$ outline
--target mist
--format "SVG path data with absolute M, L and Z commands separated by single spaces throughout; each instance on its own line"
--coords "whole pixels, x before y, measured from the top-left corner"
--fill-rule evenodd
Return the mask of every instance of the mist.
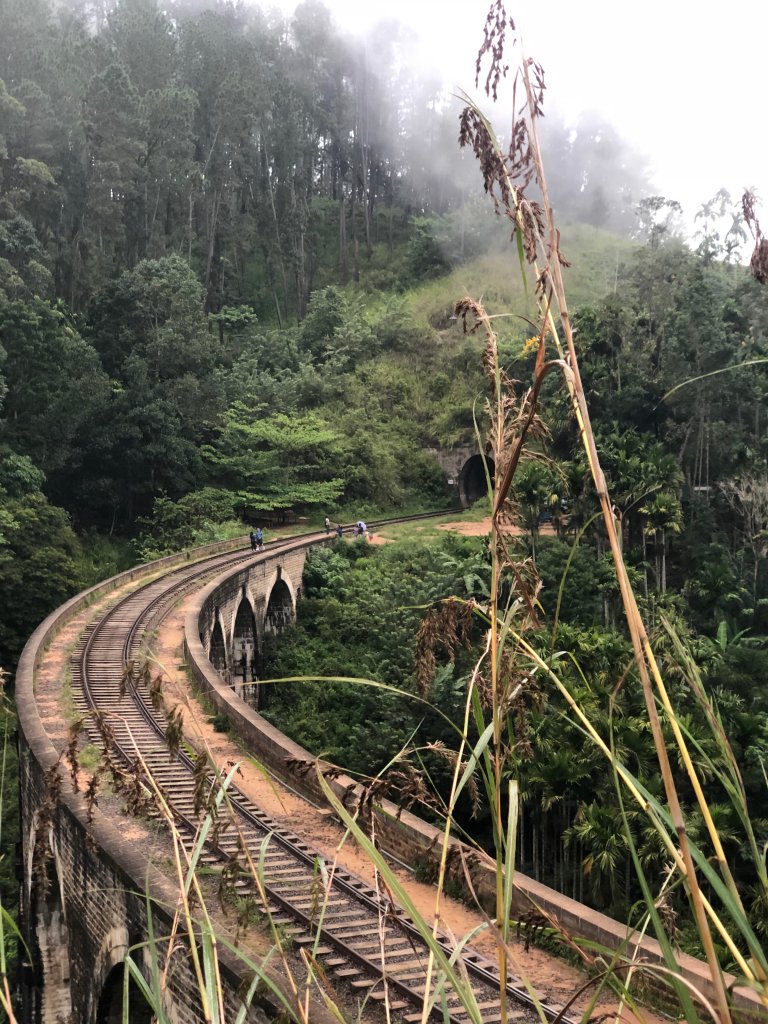
M 373 275 L 381 288 L 400 288 L 418 278 L 422 264 L 435 273 L 510 239 L 508 225 L 493 224 L 475 159 L 457 145 L 461 87 L 474 91 L 474 57 L 480 42 L 486 4 L 411 6 L 421 15 L 418 27 L 392 17 L 406 5 L 390 4 L 383 20 L 375 12 L 309 0 L 294 7 L 208 0 L 30 0 L 21 7 L 6 1 L 0 8 L 0 77 L 4 84 L 0 117 L 6 193 L 0 250 L 12 288 L 63 296 L 80 310 L 121 268 L 174 253 L 184 256 L 200 275 L 210 310 L 248 301 L 261 316 L 276 316 L 280 324 L 305 317 L 311 292 L 326 282 L 322 268 L 337 258 L 338 281 L 360 281 L 363 264 L 373 265 L 375 247 L 405 245 L 416 227 L 410 270 L 385 265 Z M 542 133 L 550 191 L 561 223 L 583 223 L 628 237 L 643 237 L 642 202 L 665 193 L 652 161 L 601 111 L 574 114 L 547 98 Z M 511 118 L 508 93 L 490 113 L 502 140 Z M 711 215 L 729 216 L 726 200 L 709 206 Z

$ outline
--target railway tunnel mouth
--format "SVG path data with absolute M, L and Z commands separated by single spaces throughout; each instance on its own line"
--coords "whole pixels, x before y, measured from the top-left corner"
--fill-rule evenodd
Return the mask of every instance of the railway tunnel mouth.
M 491 486 L 493 486 L 495 474 L 495 463 L 491 457 L 475 454 L 464 463 L 459 476 L 459 497 L 463 507 L 469 507 L 482 498 L 486 497 L 488 493 L 488 483 L 486 477 L 486 467 L 490 478 Z

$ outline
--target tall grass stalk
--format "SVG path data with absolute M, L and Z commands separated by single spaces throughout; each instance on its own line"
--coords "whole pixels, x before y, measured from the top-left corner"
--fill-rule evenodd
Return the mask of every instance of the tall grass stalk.
M 757 988 L 768 1007 L 766 959 L 751 925 L 729 867 L 722 844 L 682 728 L 674 710 L 630 582 L 584 392 L 563 279 L 560 240 L 549 196 L 538 134 L 538 121 L 542 114 L 543 71 L 523 54 L 515 81 L 512 144 L 505 154 L 489 122 L 477 106 L 469 101 L 462 117 L 462 143 L 471 145 L 480 159 L 486 186 L 500 212 L 513 221 L 522 271 L 527 261 L 535 274 L 539 307 L 538 350 L 532 385 L 522 402 L 528 416 L 518 412 L 516 437 L 502 437 L 509 394 L 503 389 L 491 319 L 478 304 L 468 299 L 459 304 L 459 312 L 484 330 L 487 338 L 486 365 L 492 365 L 496 407 L 491 410 L 491 432 L 498 482 L 492 499 L 494 578 L 505 555 L 503 528 L 515 472 L 534 426 L 542 382 L 553 369 L 562 373 L 599 502 L 613 561 L 664 788 L 666 808 L 655 807 L 566 693 L 563 685 L 518 631 L 513 637 L 519 651 L 527 654 L 564 694 L 589 735 L 609 759 L 616 774 L 647 814 L 660 834 L 685 885 L 690 906 L 709 969 L 718 1018 L 725 1024 L 731 1020 L 729 996 L 713 943 L 713 928 L 726 943 L 748 982 Z M 674 736 L 676 754 L 685 768 L 714 853 L 717 871 L 690 840 L 662 727 L 662 713 Z M 478 58 L 478 73 L 485 51 L 492 55 L 486 87 L 494 86 L 501 74 L 506 32 L 515 29 L 500 0 L 492 2 L 486 26 L 486 42 Z M 498 588 L 494 584 L 490 604 L 491 662 L 495 719 L 497 712 L 500 618 L 497 606 Z M 718 896 L 724 910 L 717 910 L 701 890 L 698 870 Z M 539 191 L 540 204 L 527 198 L 524 191 L 533 182 Z M 494 773 L 499 780 L 499 735 L 495 732 Z M 743 943 L 749 951 L 749 959 L 738 949 Z M 686 999 L 686 1015 L 694 1012 Z M 498 820 L 500 806 L 497 795 L 496 814 Z M 517 87 L 523 95 L 518 106 Z

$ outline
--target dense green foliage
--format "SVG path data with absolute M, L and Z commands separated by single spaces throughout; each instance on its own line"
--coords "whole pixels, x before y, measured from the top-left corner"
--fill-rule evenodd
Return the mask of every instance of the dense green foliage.
M 428 603 L 437 607 L 445 596 L 485 597 L 489 572 L 485 550 L 478 542 L 448 537 L 432 543 L 403 542 L 376 549 L 361 541 L 314 553 L 308 564 L 298 622 L 270 646 L 264 668 L 271 678 L 308 676 L 307 682 L 275 682 L 266 687 L 264 714 L 298 741 L 356 774 L 382 774 L 396 800 L 408 795 L 408 764 L 446 799 L 456 733 L 448 722 L 461 723 L 468 674 L 480 650 L 482 627 L 475 621 L 458 645 L 440 641 L 435 648 L 436 664 L 426 688 L 421 684 L 419 633 Z M 631 865 L 630 852 L 611 774 L 606 772 L 603 756 L 569 717 L 564 700 L 534 676 L 525 675 L 515 705 L 509 709 L 510 732 L 518 738 L 509 763 L 523 793 L 518 855 L 520 867 L 564 892 L 624 919 L 642 896 Z M 555 624 L 552 602 L 544 601 L 548 613 L 530 639 L 559 672 L 579 704 L 650 791 L 663 801 L 653 743 L 628 641 L 621 630 L 603 625 L 606 609 L 617 597 L 607 560 L 586 543 L 574 550 L 570 536 L 543 540 L 537 562 L 546 594 L 558 592 L 567 556 L 575 554 L 565 580 L 560 624 Z M 732 638 L 722 628 L 716 637 L 697 636 L 693 645 L 704 669 L 706 684 L 734 746 L 758 835 L 768 833 L 768 808 L 762 767 L 768 752 L 764 687 L 755 688 L 755 678 L 766 679 L 768 657 L 761 639 Z M 701 745 L 701 758 L 717 756 L 705 719 L 662 629 L 657 639 L 673 702 L 684 710 L 684 725 Z M 750 905 L 751 869 L 735 811 L 712 778 L 708 789 L 731 867 Z M 630 812 L 629 825 L 647 874 L 661 877 L 669 855 L 638 813 Z M 464 799 L 458 822 L 477 840 L 489 840 L 489 809 Z M 424 792 L 417 808 L 430 817 L 439 805 Z M 768 935 L 764 907 L 752 906 L 756 927 Z M 364 683 L 327 681 L 338 676 L 379 680 L 381 688 Z M 682 918 L 679 940 L 698 952 Z M 693 794 L 680 777 L 681 797 L 692 806 Z M 693 812 L 693 837 L 702 828 Z
M 668 634 L 668 624 L 693 653 L 741 768 L 747 802 L 759 837 L 768 837 L 768 804 L 762 767 L 768 754 L 764 694 L 768 669 L 766 613 L 768 606 L 768 457 L 764 421 L 768 349 L 766 293 L 738 269 L 692 253 L 677 242 L 655 243 L 626 263 L 623 290 L 580 310 L 576 318 L 584 378 L 625 553 L 672 696 L 695 743 L 729 862 L 759 931 L 768 933 L 764 903 L 753 896 L 754 871 L 742 846 L 740 821 L 705 761 L 718 756 L 703 711 L 692 693 L 690 676 Z M 656 759 L 604 533 L 561 387 L 547 383 L 542 408 L 552 436 L 539 445 L 538 460 L 523 465 L 513 490 L 524 535 L 518 542 L 521 558 L 533 558 L 542 584 L 539 594 L 541 625 L 530 637 L 542 656 L 555 660 L 572 693 L 652 794 L 663 800 Z M 511 757 L 524 799 L 518 850 L 521 867 L 572 895 L 625 918 L 641 896 L 613 783 L 599 752 L 571 721 L 561 698 L 531 676 L 510 716 L 518 744 Z M 286 675 L 364 674 L 415 692 L 417 622 L 404 616 L 383 648 L 376 620 L 387 569 L 399 556 L 387 549 L 355 564 L 354 572 L 327 573 L 269 668 Z M 379 770 L 415 728 L 413 745 L 452 738 L 433 714 L 410 712 L 382 697 L 316 684 L 275 700 L 270 712 L 296 738 L 357 770 Z M 439 659 L 431 699 L 449 715 L 460 705 L 461 672 L 473 659 L 465 652 L 455 666 Z M 628 824 L 649 877 L 661 876 L 667 857 L 654 832 L 632 811 Z M 520 342 L 509 347 L 509 375 L 523 381 L 530 377 L 533 357 Z M 464 585 L 430 593 L 413 583 L 414 603 L 461 593 Z M 700 833 L 692 792 L 682 776 L 677 783 L 691 814 L 693 837 Z M 692 950 L 699 950 L 683 915 L 678 938 Z M 483 811 L 463 825 L 483 837 Z M 366 634 L 351 628 L 361 617 L 372 626 Z M 672 896 L 669 906 L 681 912 L 685 901 Z M 401 602 L 399 583 L 392 584 L 393 603 Z M 339 566 L 338 554 L 326 563 Z
M 419 696 L 415 667 L 416 633 L 425 605 L 447 594 L 481 597 L 487 590 L 487 572 L 479 541 L 448 536 L 431 545 L 405 542 L 379 548 L 360 541 L 314 552 L 306 565 L 300 623 L 282 637 L 266 663 L 265 672 L 272 677 L 303 674 L 377 679 L 396 689 Z M 267 715 L 305 743 L 354 771 L 369 774 L 382 770 L 394 753 L 415 737 L 418 743 L 441 738 L 452 744 L 453 733 L 422 700 L 427 699 L 453 718 L 461 707 L 463 690 L 450 667 L 418 701 L 379 688 L 361 688 L 352 683 L 306 684 L 275 684 L 266 690 Z
M 289 20 L 251 4 L 143 0 L 97 3 L 0 0 L 0 488 L 0 665 L 12 669 L 25 639 L 45 614 L 76 590 L 139 556 L 148 557 L 239 530 L 268 512 L 288 509 L 315 516 L 445 504 L 445 475 L 427 449 L 475 442 L 483 395 L 481 343 L 450 320 L 454 302 L 475 283 L 491 312 L 517 313 L 497 323 L 510 377 L 529 381 L 534 357 L 524 319 L 532 299 L 510 283 L 506 232 L 477 204 L 480 176 L 455 150 L 455 111 L 403 58 L 404 37 L 390 22 L 362 42 L 345 38 L 320 2 L 306 0 Z M 768 817 L 764 791 L 768 606 L 768 457 L 766 434 L 768 297 L 733 261 L 741 228 L 721 229 L 727 203 L 721 194 L 703 207 L 695 253 L 674 237 L 676 202 L 648 194 L 646 174 L 611 127 L 586 116 L 574 131 L 548 118 L 545 139 L 558 214 L 578 226 L 564 232 L 583 372 L 627 558 L 681 704 L 688 695 L 661 620 L 667 618 L 692 648 L 737 748 L 757 821 Z M 602 532 L 564 394 L 552 375 L 544 388 L 542 412 L 552 435 L 516 478 L 522 557 L 532 557 L 542 581 L 539 650 L 554 658 L 654 791 L 651 751 Z M 448 538 L 429 547 L 344 545 L 309 562 L 300 620 L 267 654 L 269 675 L 367 676 L 416 695 L 420 607 L 451 595 L 482 596 L 487 573 L 480 543 Z M 535 874 L 616 913 L 627 913 L 636 897 L 614 795 L 596 756 L 554 698 L 528 680 L 517 714 L 515 766 L 525 793 L 519 858 Z M 457 714 L 474 651 L 441 649 L 425 703 L 347 684 L 275 685 L 267 712 L 299 740 L 357 772 L 378 772 L 403 744 L 419 747 L 418 761 L 441 786 L 450 761 L 427 743 L 455 741 L 445 718 Z M 662 856 L 638 821 L 637 843 L 648 863 L 661 869 Z M 467 808 L 463 824 L 482 835 L 487 821 Z M 740 869 L 736 838 L 728 847 Z

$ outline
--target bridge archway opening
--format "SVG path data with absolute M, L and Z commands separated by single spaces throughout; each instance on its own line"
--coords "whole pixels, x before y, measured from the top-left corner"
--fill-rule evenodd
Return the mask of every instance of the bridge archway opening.
M 256 621 L 251 604 L 244 594 L 237 610 L 234 626 L 232 647 L 233 651 L 232 682 L 238 695 L 257 710 L 259 705 L 258 679 L 261 666 L 261 653 L 259 649 Z
M 123 1024 L 123 1003 L 125 963 L 121 962 L 113 966 L 106 979 L 99 1000 L 96 1016 L 96 1024 Z M 128 987 L 128 1008 L 127 1019 L 130 1024 L 151 1024 L 153 1017 L 151 1010 L 134 980 L 130 977 Z
M 269 596 L 266 613 L 265 627 L 267 631 L 275 633 L 279 632 L 292 622 L 294 609 L 291 591 L 284 579 L 280 576 L 273 586 Z
M 488 491 L 486 477 L 486 464 L 492 486 L 494 482 L 495 470 L 495 462 L 490 456 L 486 456 L 484 461 L 483 456 L 477 454 L 472 456 L 464 463 L 459 476 L 459 495 L 462 506 L 466 507 L 470 506 L 482 498 L 487 496 Z
M 217 620 L 212 630 L 210 644 L 210 654 L 209 659 L 214 667 L 219 673 L 223 673 L 227 667 L 226 648 L 225 640 L 222 628 L 220 622 Z

